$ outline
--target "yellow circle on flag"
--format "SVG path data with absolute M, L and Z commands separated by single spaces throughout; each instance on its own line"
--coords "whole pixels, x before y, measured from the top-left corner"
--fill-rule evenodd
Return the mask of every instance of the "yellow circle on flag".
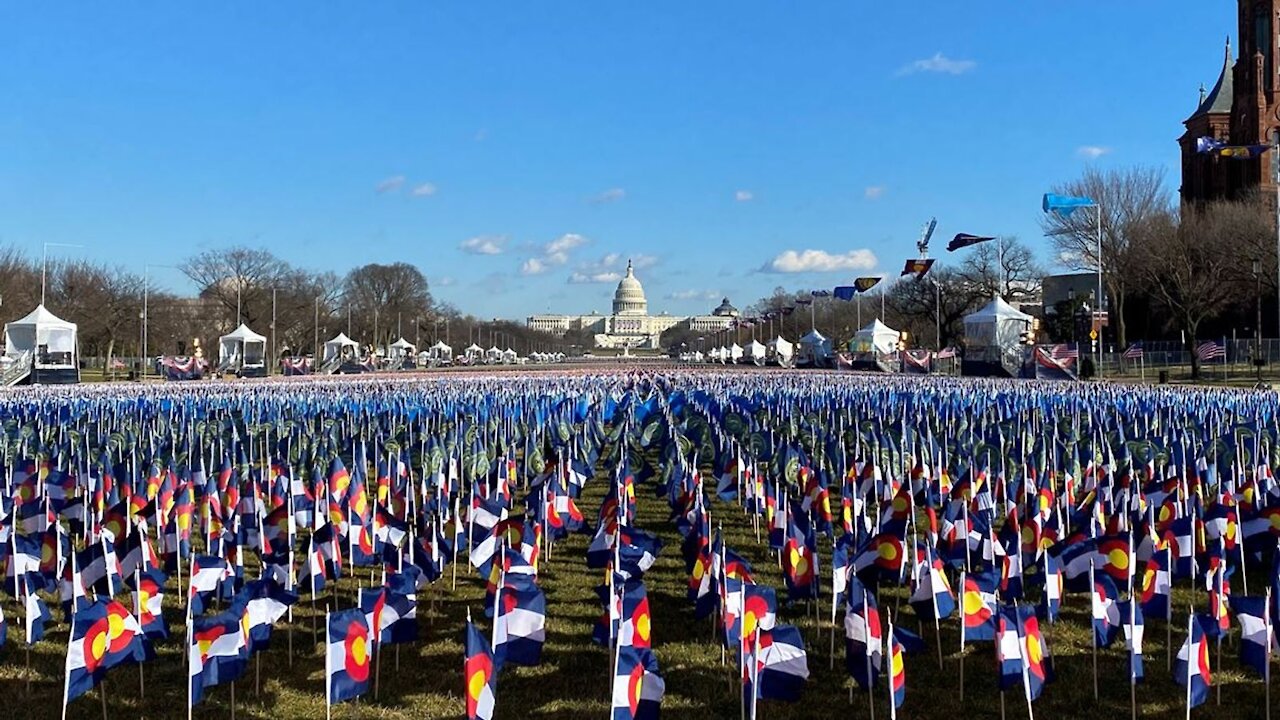
M 638 615 L 635 621 L 635 632 L 637 636 L 643 640 L 647 641 L 650 636 L 650 618 L 648 613 L 645 612 Z
M 473 700 L 478 699 L 486 684 L 487 680 L 483 669 L 477 669 L 471 675 L 468 681 L 468 694 Z
M 1125 549 L 1116 548 L 1110 551 L 1108 555 L 1108 563 L 1114 567 L 1123 570 L 1128 570 L 1128 555 Z
M 978 614 L 986 607 L 981 596 L 978 592 L 970 591 L 965 591 L 963 600 L 965 616 Z
M 368 660 L 366 641 L 363 636 L 356 636 L 351 643 L 351 657 L 357 666 L 361 667 L 367 664 Z
M 1030 664 L 1038 666 L 1043 658 L 1043 651 L 1038 637 L 1034 635 L 1027 635 L 1026 640 L 1026 647 L 1030 662 Z

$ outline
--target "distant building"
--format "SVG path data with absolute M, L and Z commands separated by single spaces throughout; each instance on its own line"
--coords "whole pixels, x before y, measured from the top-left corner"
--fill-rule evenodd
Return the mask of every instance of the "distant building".
M 1267 203 L 1274 203 L 1278 167 L 1275 147 L 1280 141 L 1280 78 L 1277 57 L 1280 22 L 1276 0 L 1237 0 L 1239 59 L 1233 61 L 1231 44 L 1228 39 L 1222 68 L 1218 80 L 1207 93 L 1202 85 L 1196 110 L 1184 122 L 1186 130 L 1180 139 L 1182 166 L 1181 198 L 1185 204 L 1197 204 L 1213 200 L 1238 197 L 1245 192 L 1258 189 Z M 1265 150 L 1248 152 L 1246 157 L 1224 157 L 1218 154 L 1197 152 L 1197 139 L 1208 137 L 1232 146 L 1267 146 Z
M 738 310 L 732 306 L 727 298 L 709 315 L 679 317 L 666 314 L 650 315 L 644 291 L 629 260 L 626 275 L 620 280 L 614 295 L 611 315 L 594 313 L 582 315 L 547 314 L 528 316 L 527 328 L 562 336 L 571 331 L 593 333 L 596 348 L 615 349 L 659 349 L 659 337 L 665 331 L 682 324 L 696 332 L 714 332 L 727 328 L 738 315 Z
M 1080 297 L 1094 309 L 1098 307 L 1094 300 L 1098 287 L 1097 274 L 1092 272 L 1084 272 L 1045 276 L 1041 287 L 1043 314 L 1047 316 L 1055 313 L 1054 307 L 1060 302 Z M 1104 307 L 1108 305 L 1105 284 L 1103 290 Z

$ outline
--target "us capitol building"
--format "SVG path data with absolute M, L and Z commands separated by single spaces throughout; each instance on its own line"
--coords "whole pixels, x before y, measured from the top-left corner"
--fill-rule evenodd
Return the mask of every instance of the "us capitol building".
M 571 331 L 594 332 L 595 347 L 605 349 L 658 349 L 660 333 L 681 324 L 695 332 L 715 332 L 727 328 L 739 314 L 727 298 L 707 316 L 678 317 L 665 314 L 649 315 L 647 301 L 641 282 L 635 277 L 632 265 L 629 260 L 626 273 L 619 283 L 614 295 L 611 314 L 568 315 L 554 314 L 532 315 L 527 318 L 527 328 L 562 336 Z

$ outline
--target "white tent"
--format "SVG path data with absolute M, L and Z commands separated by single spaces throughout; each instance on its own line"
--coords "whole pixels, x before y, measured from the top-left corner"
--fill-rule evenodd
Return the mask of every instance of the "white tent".
M 345 335 L 345 333 L 339 333 L 339 335 L 323 344 L 323 362 L 327 363 L 337 357 L 344 356 L 354 359 L 358 354 L 360 344 Z
M 501 359 L 504 364 L 516 364 L 519 358 L 517 353 L 513 349 L 509 348 L 501 353 Z
M 777 338 L 770 342 L 770 349 L 774 359 L 780 366 L 790 366 L 794 353 L 794 345 L 780 335 Z
M 392 359 L 398 359 L 403 357 L 412 356 L 417 347 L 402 337 L 389 346 L 389 350 L 388 357 Z
M 1031 326 L 1033 318 L 1011 306 L 1000 297 L 996 297 L 982 309 L 965 317 L 964 324 L 966 342 L 969 348 L 988 348 L 997 347 L 1003 349 L 1014 347 L 1020 344 L 1020 335 Z
M 243 323 L 230 333 L 221 337 L 219 341 L 219 365 L 236 371 L 265 369 L 266 337 L 254 332 Z
M 743 358 L 743 348 L 735 342 L 729 347 L 729 362 L 736 364 Z
M 767 350 L 766 346 L 753 339 L 746 349 L 747 359 L 757 366 L 761 366 L 765 364 L 767 355 Z
M 877 318 L 869 324 L 856 332 L 849 345 L 850 352 L 863 353 L 874 352 L 882 355 L 895 354 L 901 336 L 900 332 L 889 327 Z
M 41 369 L 64 370 L 77 368 L 77 325 L 57 317 L 41 304 L 26 316 L 5 325 L 5 355 L 13 361 L 24 355 L 30 356 L 33 370 L 38 374 Z
M 442 341 L 438 341 L 430 347 L 428 351 L 430 360 L 438 364 L 444 364 L 451 363 L 453 358 L 453 349 Z
M 825 365 L 832 354 L 831 341 L 815 329 L 800 339 L 798 351 L 796 355 L 796 364 L 814 367 Z
M 484 352 L 484 361 L 488 364 L 501 363 L 503 352 L 495 346 Z
M 478 363 L 484 359 L 484 349 L 474 343 L 464 349 L 464 357 L 469 364 Z

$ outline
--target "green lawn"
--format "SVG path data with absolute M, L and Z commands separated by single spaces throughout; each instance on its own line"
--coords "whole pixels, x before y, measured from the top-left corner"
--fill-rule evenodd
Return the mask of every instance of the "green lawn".
M 610 657 L 590 640 L 591 627 L 600 610 L 592 589 L 604 576 L 585 567 L 585 534 L 557 544 L 542 566 L 541 584 L 547 594 L 547 639 L 541 667 L 505 669 L 498 683 L 496 718 L 537 717 L 598 720 L 608 717 Z M 665 715 L 674 718 L 733 718 L 740 712 L 735 661 L 724 664 L 709 621 L 694 621 L 674 526 L 667 521 L 667 506 L 645 486 L 639 489 L 638 526 L 661 534 L 667 547 L 646 578 L 652 613 L 655 650 L 666 682 Z M 457 591 L 449 591 L 450 574 L 419 596 L 420 642 L 382 651 L 378 696 L 334 707 L 334 718 L 457 718 L 462 716 L 462 632 L 468 607 L 487 634 L 481 581 L 465 564 L 459 567 Z M 1129 717 L 1127 656 L 1119 646 L 1098 653 L 1101 700 L 1093 700 L 1087 596 L 1071 595 L 1062 621 L 1045 629 L 1058 677 L 1034 707 L 1038 718 Z M 288 651 L 289 625 L 278 626 L 271 647 L 235 686 L 237 718 L 323 718 L 323 658 L 312 638 L 313 613 L 306 596 L 294 613 L 292 657 Z M 932 627 L 924 629 L 928 652 L 906 659 L 907 697 L 900 718 L 998 718 L 1000 706 L 992 644 L 971 645 L 966 654 L 964 702 L 959 701 L 958 620 L 943 623 L 941 635 L 945 658 L 940 668 Z M 799 625 L 808 644 L 810 679 L 802 702 L 791 705 L 761 701 L 760 718 L 868 717 L 868 695 L 858 690 L 850 706 L 841 634 L 836 637 L 836 658 L 830 658 L 830 600 L 824 598 L 818 622 L 807 606 L 779 608 L 779 621 Z M 0 651 L 0 691 L 10 707 L 0 717 L 59 718 L 67 629 L 58 623 L 31 651 L 28 673 L 18 609 L 7 599 L 8 642 Z M 145 665 L 145 697 L 140 697 L 138 667 L 115 668 L 106 680 L 107 716 L 115 718 L 181 718 L 186 700 L 182 609 L 172 593 L 165 598 L 172 639 L 157 644 L 158 659 Z M 1183 717 L 1182 692 L 1166 669 L 1165 625 L 1150 619 L 1146 627 L 1147 682 L 1136 691 L 1142 718 Z M 1263 717 L 1263 683 L 1238 665 L 1233 638 L 1213 676 L 1222 686 L 1222 706 L 1211 703 L 1192 712 L 1196 718 Z M 755 540 L 748 517 L 735 504 L 715 503 L 712 521 L 723 526 L 729 545 L 753 563 L 759 581 L 775 586 L 781 603 L 786 594 L 775 556 Z M 230 718 L 230 686 L 211 689 L 193 715 L 202 718 Z M 881 596 L 881 608 L 902 608 L 899 624 L 921 631 L 901 589 L 889 589 Z M 318 599 L 319 606 L 351 607 L 357 580 L 349 577 Z M 102 713 L 96 691 L 71 703 L 69 718 L 100 718 Z M 1183 580 L 1179 585 L 1174 646 L 1181 644 L 1191 592 Z M 607 484 L 599 479 L 587 487 L 579 507 L 593 518 Z M 1008 717 L 1025 717 L 1026 705 L 1019 692 L 1005 698 Z M 883 682 L 872 697 L 877 717 L 888 718 L 887 696 Z M 820 571 L 829 578 L 830 544 L 823 549 Z M 1265 578 L 1250 576 L 1251 590 L 1259 594 Z M 1205 593 L 1193 595 L 1198 610 L 1208 606 Z M 369 583 L 368 569 L 359 580 Z

